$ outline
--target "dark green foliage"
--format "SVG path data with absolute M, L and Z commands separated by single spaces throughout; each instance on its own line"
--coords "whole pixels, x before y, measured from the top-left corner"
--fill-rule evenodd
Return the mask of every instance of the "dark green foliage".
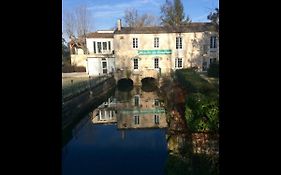
M 175 155 L 169 155 L 165 168 L 165 174 L 168 175 L 219 175 L 219 165 L 218 167 L 219 161 L 218 156 L 210 156 L 202 154 L 194 154 L 188 159 L 184 159 L 179 156 Z
M 181 1 L 182 0 L 174 0 L 173 3 L 169 0 L 166 0 L 165 5 L 164 3 L 161 7 L 161 20 L 162 25 L 176 27 L 188 24 L 190 21 L 189 17 L 187 16 L 185 19 L 184 8 L 184 7 Z
M 218 8 L 214 8 L 216 9 L 212 12 L 210 12 L 210 13 L 207 17 L 208 20 L 212 20 L 210 21 L 218 27 L 219 25 L 219 9 Z
M 168 175 L 191 175 L 191 165 L 190 161 L 186 160 L 187 161 L 182 160 L 180 157 L 172 155 L 169 155 L 168 159 L 166 163 L 165 170 L 165 174 Z
M 186 90 L 188 93 L 185 110 L 185 116 L 189 129 L 193 132 L 216 131 L 218 131 L 219 115 L 219 111 L 218 90 L 215 86 L 204 79 L 196 72 L 192 69 L 180 69 L 182 70 L 177 70 L 175 74 L 178 81 Z
M 208 70 L 208 76 L 211 77 L 219 77 L 219 63 L 211 63 Z
M 185 113 L 185 117 L 190 130 L 194 132 L 214 131 L 218 131 L 219 115 L 219 108 L 218 99 L 213 97 L 203 95 L 203 94 L 199 93 L 195 93 L 188 96 L 186 106 Z

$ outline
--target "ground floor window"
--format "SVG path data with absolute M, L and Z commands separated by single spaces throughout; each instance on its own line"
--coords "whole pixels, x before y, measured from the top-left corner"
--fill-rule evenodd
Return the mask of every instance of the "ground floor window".
M 159 68 L 159 58 L 155 58 L 154 61 L 154 67 L 155 69 Z
M 183 66 L 183 59 L 181 58 L 176 58 L 175 61 L 175 68 L 182 68 Z
M 211 58 L 210 60 L 210 64 L 215 63 L 217 61 L 216 58 Z
M 154 120 L 155 124 L 159 124 L 159 115 L 154 115 Z
M 133 63 L 134 69 L 138 69 L 138 59 L 136 58 L 134 58 Z
M 102 60 L 102 72 L 103 74 L 107 74 L 107 63 L 105 59 L 103 62 Z

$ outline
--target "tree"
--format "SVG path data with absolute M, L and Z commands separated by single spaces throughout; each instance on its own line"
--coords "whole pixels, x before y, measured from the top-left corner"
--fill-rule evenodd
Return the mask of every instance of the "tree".
M 80 5 L 82 6 L 78 6 L 75 10 L 75 14 L 77 25 L 76 23 L 77 27 L 76 28 L 78 37 L 80 36 L 84 36 L 89 32 L 90 28 L 90 23 L 91 15 L 86 6 L 84 5 Z
M 214 8 L 216 9 L 212 12 L 210 12 L 210 13 L 207 17 L 207 19 L 211 21 L 217 28 L 218 30 L 219 24 L 219 9 L 218 8 Z
M 190 18 L 187 16 L 185 19 L 184 9 L 183 5 L 181 1 L 182 0 L 173 0 L 173 4 L 170 0 L 166 0 L 165 4 L 162 5 L 161 8 L 161 24 L 165 26 L 177 27 L 188 24 L 190 22 L 191 22 Z
M 68 45 L 63 37 L 62 38 L 62 64 L 65 64 L 70 58 L 70 50 Z
M 126 9 L 125 12 L 124 18 L 125 24 L 129 27 L 138 27 L 151 26 L 155 26 L 157 23 L 157 17 L 154 16 L 154 15 L 147 13 L 144 14 L 140 16 L 138 15 L 138 11 L 136 9 L 132 8 L 128 9 Z
M 63 18 L 64 26 L 64 30 L 69 38 L 70 38 L 70 37 L 75 35 L 76 26 L 76 22 L 74 21 L 76 21 L 75 16 L 74 14 L 69 12 L 70 11 L 66 11 L 65 13 L 64 11 L 64 20 Z

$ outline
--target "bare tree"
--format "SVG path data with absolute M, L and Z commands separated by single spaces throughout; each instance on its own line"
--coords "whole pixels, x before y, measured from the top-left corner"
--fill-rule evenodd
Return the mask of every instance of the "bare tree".
M 153 26 L 157 25 L 157 17 L 151 14 L 147 13 L 144 14 L 140 16 L 138 15 L 138 11 L 136 9 L 132 8 L 128 9 L 126 9 L 125 12 L 124 18 L 125 24 L 129 27 L 140 27 L 149 26 Z
M 82 6 L 78 6 L 75 10 L 75 14 L 77 25 L 77 29 L 76 27 L 77 33 L 77 35 L 80 36 L 84 36 L 89 32 L 91 25 L 90 27 L 90 22 L 91 16 L 90 12 L 85 5 L 80 5 Z
M 75 35 L 76 25 L 75 15 L 72 13 L 68 11 L 66 11 L 65 13 L 64 11 L 64 16 L 63 20 L 64 26 L 63 25 L 64 29 L 64 30 L 68 37 L 70 38 L 72 38 L 70 37 Z

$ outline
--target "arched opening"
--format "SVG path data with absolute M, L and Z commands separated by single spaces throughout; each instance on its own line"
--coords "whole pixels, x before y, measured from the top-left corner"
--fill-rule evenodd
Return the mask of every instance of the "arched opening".
M 145 77 L 147 78 L 143 78 L 141 81 L 142 84 L 141 89 L 146 92 L 150 92 L 154 91 L 158 88 L 157 84 L 157 80 L 155 78 L 151 77 Z
M 122 78 L 124 79 L 120 79 L 117 83 L 117 86 L 118 90 L 123 91 L 131 91 L 133 88 L 133 80 L 132 80 L 128 78 Z

